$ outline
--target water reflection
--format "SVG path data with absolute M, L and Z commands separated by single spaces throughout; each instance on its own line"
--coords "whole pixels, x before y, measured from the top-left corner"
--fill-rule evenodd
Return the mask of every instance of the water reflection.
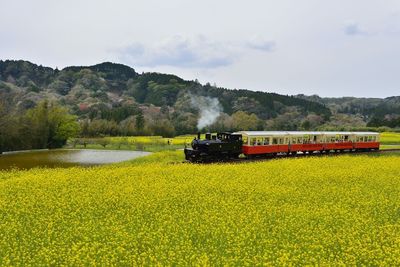
M 121 162 L 150 154 L 149 152 L 133 151 L 100 150 L 67 150 L 61 149 L 59 150 L 47 150 L 31 152 L 24 152 L 0 155 L 0 169 L 21 168 L 29 169 L 36 167 L 60 167 L 83 166 L 90 166 L 102 164 Z

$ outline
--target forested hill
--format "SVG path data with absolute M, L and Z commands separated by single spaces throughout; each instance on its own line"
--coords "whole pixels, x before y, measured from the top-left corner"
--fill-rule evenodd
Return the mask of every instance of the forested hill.
M 257 92 L 246 90 L 231 90 L 215 87 L 208 84 L 204 86 L 195 81 L 186 81 L 174 75 L 155 73 L 137 74 L 134 69 L 124 65 L 107 62 L 92 66 L 67 67 L 62 70 L 39 66 L 26 61 L 0 61 L 0 79 L 3 89 L 19 89 L 21 98 L 17 100 L 24 102 L 37 102 L 38 99 L 47 97 L 56 98 L 65 104 L 70 106 L 74 112 L 78 113 L 78 108 L 81 103 L 91 107 L 98 104 L 105 104 L 113 106 L 118 106 L 129 100 L 139 104 L 152 104 L 156 106 L 168 105 L 172 107 L 188 93 L 205 96 L 216 97 L 223 106 L 224 112 L 231 114 L 236 111 L 242 110 L 254 113 L 262 119 L 272 118 L 281 113 L 283 107 L 297 107 L 306 112 L 312 112 L 329 117 L 330 112 L 324 105 L 293 97 L 271 93 Z
M 322 104 L 329 108 L 334 114 L 344 114 L 350 116 L 362 118 L 366 122 L 368 126 L 373 127 L 385 126 L 393 128 L 397 128 L 400 127 L 400 96 L 395 96 L 384 98 L 358 98 L 352 97 L 330 98 L 323 98 L 316 95 L 309 96 L 301 95 L 297 95 L 297 97 Z
M 331 116 L 330 110 L 322 104 L 290 96 L 286 96 L 273 93 L 257 92 L 246 90 L 231 90 L 209 85 L 202 85 L 196 81 L 186 81 L 174 75 L 155 73 L 145 73 L 139 74 L 133 69 L 125 65 L 106 62 L 92 66 L 81 66 L 67 67 L 61 70 L 36 65 L 27 61 L 8 61 L 0 61 L 0 88 L 3 99 L 9 99 L 3 105 L 20 110 L 31 108 L 44 99 L 55 101 L 66 107 L 82 120 L 89 119 L 91 124 L 97 120 L 108 120 L 118 125 L 133 116 L 143 113 L 145 122 L 149 127 L 153 125 L 162 125 L 177 134 L 195 132 L 199 115 L 199 107 L 193 104 L 193 96 L 204 96 L 218 99 L 221 107 L 220 119 L 209 127 L 214 128 L 233 129 L 243 127 L 260 129 L 265 127 L 265 122 L 285 113 L 295 113 L 305 119 L 310 113 L 319 116 L 323 122 Z M 243 122 L 248 121 L 248 125 L 240 125 L 240 118 Z M 296 125 L 291 127 L 300 126 L 301 120 Z M 248 118 L 243 115 L 254 115 Z

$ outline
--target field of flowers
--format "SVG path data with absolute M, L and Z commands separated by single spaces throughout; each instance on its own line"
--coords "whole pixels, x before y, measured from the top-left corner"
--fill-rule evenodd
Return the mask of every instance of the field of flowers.
M 161 144 L 182 145 L 187 144 L 191 142 L 195 136 L 196 135 L 187 135 L 183 136 L 179 136 L 172 138 L 168 138 L 160 136 L 141 136 L 119 137 L 105 137 L 112 142 L 113 142 L 117 143 L 122 141 L 125 140 L 131 143 L 153 144 L 157 143 Z
M 386 145 L 400 145 L 400 133 L 390 132 L 384 132 L 380 134 L 381 142 L 381 144 Z
M 218 164 L 198 165 L 179 163 L 182 159 L 182 151 L 167 151 L 126 163 L 88 168 L 14 170 L 0 173 L 0 265 L 116 265 L 222 265 L 303 264 L 400 265 L 400 158 L 398 154 L 384 155 L 340 156 L 284 159 L 238 164 Z

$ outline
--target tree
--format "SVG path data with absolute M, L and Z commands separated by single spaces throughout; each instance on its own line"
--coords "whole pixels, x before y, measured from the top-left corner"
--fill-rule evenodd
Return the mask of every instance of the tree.
M 50 109 L 50 113 L 48 118 L 49 128 L 49 132 L 48 147 L 52 148 L 53 147 L 60 147 L 66 144 L 66 141 L 71 137 L 75 137 L 79 133 L 80 127 L 77 121 L 77 117 L 69 114 L 66 108 L 54 105 Z
M 366 124 L 360 116 L 349 115 L 345 114 L 336 114 L 331 117 L 330 121 L 326 123 L 318 128 L 320 130 L 329 130 L 333 129 L 338 130 L 350 130 L 353 128 L 361 128 L 366 127 Z
M 48 117 L 49 113 L 49 104 L 46 99 L 38 104 L 35 108 L 28 110 L 26 114 L 25 125 L 24 125 L 27 129 L 29 133 L 32 138 L 32 148 L 48 148 L 49 135 L 50 131 L 49 126 L 49 121 Z
M 76 120 L 76 116 L 70 115 L 65 107 L 61 107 L 53 103 L 51 104 L 46 100 L 37 105 L 36 107 L 27 111 L 25 118 L 24 126 L 29 128 L 28 132 L 32 137 L 32 148 L 52 148 L 64 146 L 68 138 L 77 136 L 79 129 L 79 125 Z
M 102 146 L 104 147 L 102 148 L 106 148 L 107 145 L 111 143 L 110 142 L 107 138 L 102 138 L 98 140 L 98 143 Z
M 142 110 L 139 110 L 138 115 L 137 113 L 135 123 L 136 129 L 139 133 L 143 131 L 145 124 L 145 122 Z
M 80 135 L 83 136 L 89 136 L 89 121 L 90 120 L 86 119 L 82 121 L 81 120 L 80 125 L 81 130 Z
M 233 131 L 233 121 L 232 117 L 225 113 L 221 113 L 219 117 L 217 119 L 209 128 L 210 132 L 218 132 Z
M 197 124 L 197 116 L 193 114 L 194 113 L 177 111 L 172 114 L 172 121 L 176 131 L 176 134 L 183 134 L 194 133 L 198 130 L 196 126 Z
M 167 105 L 163 105 L 160 110 L 161 116 L 164 117 L 169 120 L 170 118 L 169 113 L 169 109 Z
M 175 134 L 175 129 L 171 122 L 171 121 L 164 119 L 158 119 L 160 120 L 155 120 L 155 121 L 148 125 L 148 129 L 151 134 L 167 137 L 173 137 Z
M 299 108 L 293 107 L 288 107 L 281 110 L 285 113 L 280 114 L 274 118 L 267 121 L 266 124 L 266 128 L 269 130 L 276 130 L 280 131 L 284 130 L 289 131 L 298 130 L 299 127 L 301 122 L 304 117 L 300 112 Z M 307 122 L 304 127 L 311 127 Z
M 249 114 L 253 113 L 260 117 L 265 119 L 268 118 L 268 112 L 265 111 L 264 107 L 260 105 L 260 103 L 256 100 L 252 98 L 246 97 L 238 97 L 233 103 L 232 110 L 235 112 L 239 111 L 243 111 L 249 113 Z
M 238 111 L 232 115 L 233 122 L 233 126 L 235 130 L 257 130 L 258 126 L 259 126 L 260 122 L 259 118 L 254 114 L 249 114 L 245 112 L 242 111 Z
M 301 124 L 301 128 L 305 130 L 314 130 L 323 123 L 323 119 L 322 116 L 314 114 L 309 114 L 303 121 Z
M 135 131 L 135 117 L 132 116 L 120 122 L 118 126 L 119 127 L 119 131 L 121 135 L 126 136 L 134 135 Z
M 111 120 L 112 121 L 104 120 L 97 120 L 97 119 L 90 122 L 88 129 L 88 135 L 92 137 L 101 136 L 108 136 L 117 135 L 119 132 L 118 124 L 115 121 Z

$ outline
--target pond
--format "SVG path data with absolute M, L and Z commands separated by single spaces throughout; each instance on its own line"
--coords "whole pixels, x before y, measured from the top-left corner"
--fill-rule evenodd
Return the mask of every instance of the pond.
M 148 152 L 136 151 L 108 150 L 88 150 L 90 149 L 80 150 L 59 149 L 55 150 L 45 150 L 25 152 L 8 153 L 0 155 L 0 170 L 4 169 L 17 168 L 29 169 L 36 167 L 48 167 L 52 168 L 57 167 L 88 166 L 100 165 L 103 164 L 120 162 L 152 154 Z

